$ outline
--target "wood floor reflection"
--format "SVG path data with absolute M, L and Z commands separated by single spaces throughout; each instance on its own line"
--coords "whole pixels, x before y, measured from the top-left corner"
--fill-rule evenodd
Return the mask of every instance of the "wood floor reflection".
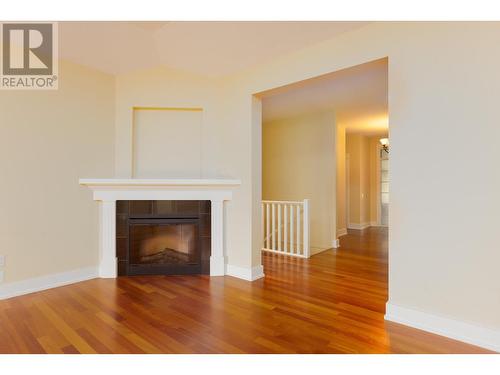
M 0 353 L 478 353 L 487 351 L 466 344 L 393 323 L 385 322 L 383 318 L 387 296 L 387 230 L 379 228 L 371 228 L 364 231 L 354 231 L 341 238 L 341 248 L 320 253 L 307 260 L 264 254 L 263 259 L 266 277 L 252 283 L 231 277 L 185 276 L 165 276 L 121 277 L 117 279 L 97 279 L 0 301 Z

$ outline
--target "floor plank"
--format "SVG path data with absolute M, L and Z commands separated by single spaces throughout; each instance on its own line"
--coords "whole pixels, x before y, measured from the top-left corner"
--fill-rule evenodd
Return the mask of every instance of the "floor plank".
M 306 260 L 265 253 L 263 259 L 266 278 L 251 283 L 231 277 L 183 276 L 153 276 L 121 277 L 117 279 L 97 279 L 0 301 L 0 353 L 486 353 L 486 350 L 412 328 L 384 321 L 383 317 L 387 298 L 387 229 L 371 228 L 363 231 L 351 231 L 341 238 L 341 247 L 337 250 L 328 250 Z

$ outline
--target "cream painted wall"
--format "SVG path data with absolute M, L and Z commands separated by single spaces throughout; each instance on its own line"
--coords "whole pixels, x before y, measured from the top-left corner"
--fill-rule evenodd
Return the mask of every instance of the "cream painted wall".
M 0 158 L 2 165 L 0 172 L 0 254 L 6 255 L 5 283 L 98 265 L 98 207 L 89 190 L 79 186 L 78 179 L 84 177 L 108 177 L 113 174 L 114 114 L 114 77 L 68 62 L 61 61 L 59 67 L 59 91 L 12 91 L 0 90 Z
M 310 200 L 311 253 L 315 253 L 332 247 L 332 241 L 335 237 L 335 165 L 336 161 L 335 152 L 335 114 L 330 112 L 304 114 L 290 118 L 276 120 L 263 124 L 263 141 L 262 158 L 263 174 L 262 195 L 264 200 L 282 200 L 301 201 L 306 198 Z
M 252 200 L 260 198 L 256 192 L 261 182 L 261 171 L 253 165 L 252 160 L 262 147 L 257 138 L 251 136 L 256 123 L 252 111 L 252 95 L 284 85 L 387 56 L 389 60 L 389 116 L 391 132 L 391 184 L 389 274 L 389 299 L 393 304 L 488 327 L 500 328 L 500 274 L 496 271 L 500 260 L 496 235 L 500 209 L 500 177 L 494 161 L 500 159 L 500 149 L 496 144 L 500 134 L 498 104 L 494 93 L 500 89 L 500 50 L 496 47 L 500 29 L 500 23 L 374 23 L 232 77 L 224 85 L 222 95 L 228 109 L 221 120 L 221 137 L 227 141 L 231 140 L 231 146 L 214 151 L 214 159 L 220 164 L 230 155 L 235 174 L 244 180 L 231 214 L 238 216 L 242 231 L 239 238 L 229 235 L 228 244 L 243 263 L 246 254 L 253 253 L 251 266 L 260 264 L 260 246 L 257 235 L 258 212 L 250 210 Z M 480 145 L 480 152 L 470 157 L 470 144 Z M 440 203 L 441 210 L 435 210 L 436 198 Z M 420 152 L 423 144 L 426 149 L 425 153 Z
M 336 196 L 337 230 L 347 230 L 347 220 L 346 203 L 347 198 L 346 191 L 346 132 L 344 124 L 337 124 L 336 133 Z

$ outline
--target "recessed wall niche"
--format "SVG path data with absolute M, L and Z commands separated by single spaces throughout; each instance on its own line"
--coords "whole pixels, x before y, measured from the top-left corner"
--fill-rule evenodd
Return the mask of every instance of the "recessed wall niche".
M 133 178 L 195 178 L 201 176 L 201 153 L 203 112 L 201 108 L 136 107 L 135 107 L 133 111 L 133 135 L 132 144 Z

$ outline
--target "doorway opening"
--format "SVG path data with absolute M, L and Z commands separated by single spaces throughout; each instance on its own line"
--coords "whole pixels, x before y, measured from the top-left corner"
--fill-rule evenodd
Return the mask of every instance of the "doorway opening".
M 380 138 L 388 138 L 388 59 L 384 58 L 257 94 L 262 106 L 262 247 L 266 253 L 276 253 L 306 258 L 339 246 L 339 240 L 351 230 L 362 230 L 372 226 L 386 225 L 388 212 L 388 171 L 380 168 L 388 163 L 380 158 Z

